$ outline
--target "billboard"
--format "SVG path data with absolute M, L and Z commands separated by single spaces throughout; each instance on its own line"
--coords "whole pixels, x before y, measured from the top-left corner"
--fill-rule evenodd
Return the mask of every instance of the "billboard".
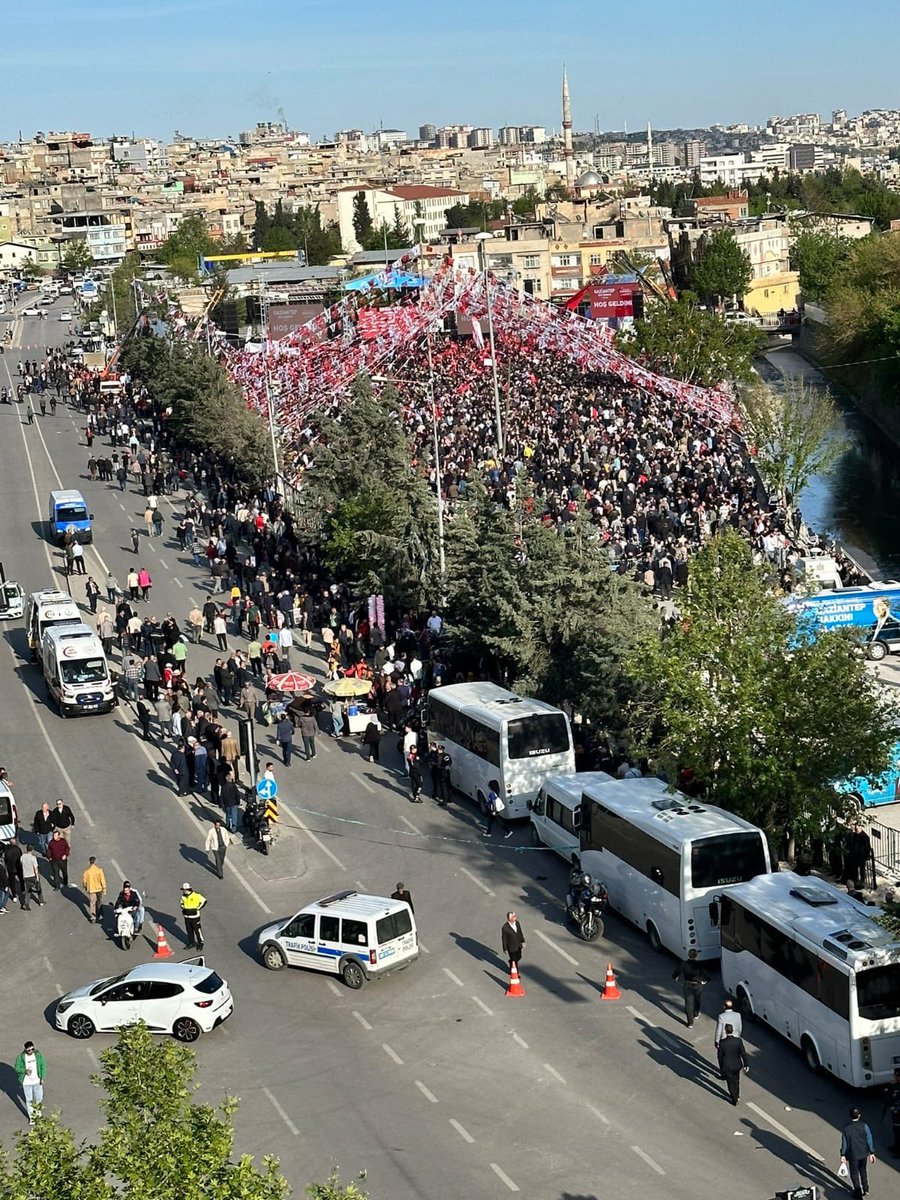
M 288 303 L 268 306 L 268 316 L 269 336 L 271 340 L 279 340 L 304 325 L 323 311 L 322 303 Z
M 588 285 L 588 298 L 589 304 L 588 315 L 590 319 L 621 322 L 624 318 L 634 318 L 634 294 L 640 285 L 635 282 L 617 282 L 613 283 L 605 282 Z

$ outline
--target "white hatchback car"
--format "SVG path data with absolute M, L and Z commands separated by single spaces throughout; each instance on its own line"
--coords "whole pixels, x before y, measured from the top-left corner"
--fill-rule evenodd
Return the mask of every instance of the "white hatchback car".
M 182 1042 L 195 1042 L 203 1032 L 210 1032 L 233 1013 L 233 998 L 227 983 L 213 970 L 204 965 L 205 959 L 201 956 L 181 962 L 152 962 L 140 965 L 125 973 L 90 983 L 68 993 L 57 1002 L 55 1013 L 56 1028 L 78 1039 L 88 1039 L 97 1031 L 113 1031 L 122 1026 L 143 1021 L 154 1033 L 169 1033 Z

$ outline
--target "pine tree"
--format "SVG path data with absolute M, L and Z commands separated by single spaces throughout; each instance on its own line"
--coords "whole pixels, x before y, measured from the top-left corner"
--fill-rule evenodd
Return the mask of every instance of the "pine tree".
M 360 246 L 366 247 L 370 240 L 374 226 L 365 191 L 360 191 L 355 194 L 353 202 L 353 225 L 356 239 Z

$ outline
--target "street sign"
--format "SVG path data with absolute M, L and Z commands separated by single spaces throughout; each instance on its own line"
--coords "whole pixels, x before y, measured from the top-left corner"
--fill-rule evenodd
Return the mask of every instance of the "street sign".
M 262 799 L 266 801 L 272 800 L 277 796 L 278 790 L 277 783 L 273 780 L 262 779 L 257 785 L 256 788 L 257 795 Z

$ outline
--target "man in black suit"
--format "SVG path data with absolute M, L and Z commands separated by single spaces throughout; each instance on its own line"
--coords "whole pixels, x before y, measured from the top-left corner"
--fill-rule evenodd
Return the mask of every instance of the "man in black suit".
M 729 1023 L 724 1026 L 724 1035 L 718 1046 L 718 1061 L 720 1073 L 726 1083 L 731 1103 L 736 1107 L 740 1097 L 741 1072 L 749 1072 L 744 1046 L 741 1038 L 735 1036 L 733 1026 Z
M 518 965 L 521 958 L 525 940 L 524 934 L 515 912 L 508 912 L 506 921 L 501 930 L 502 945 L 503 951 L 508 959 L 511 971 L 513 964 Z

